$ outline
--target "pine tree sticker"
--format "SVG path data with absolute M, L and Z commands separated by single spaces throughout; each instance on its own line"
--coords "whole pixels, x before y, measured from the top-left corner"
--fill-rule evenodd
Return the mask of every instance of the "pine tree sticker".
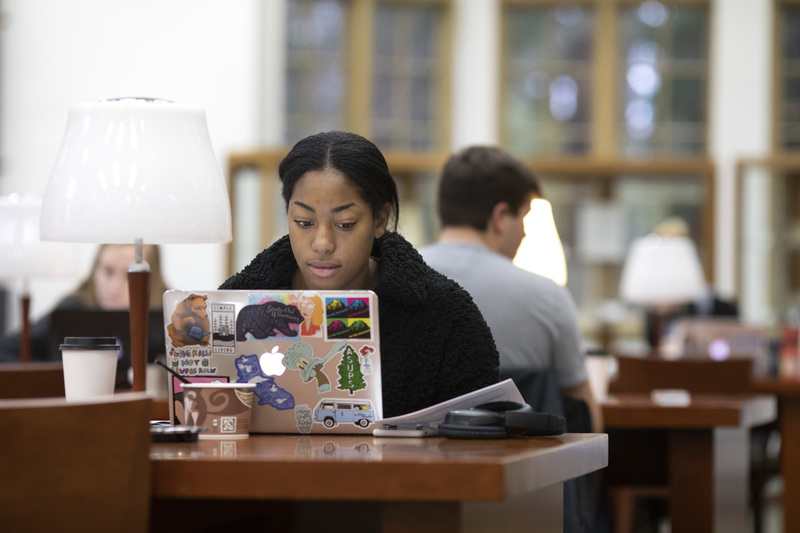
M 224 315 L 222 319 L 222 324 L 219 332 L 222 337 L 231 335 L 232 330 L 230 322 L 230 318 L 228 315 Z
M 357 352 L 348 344 L 344 351 L 341 362 L 338 367 L 338 372 L 340 376 L 338 390 L 349 390 L 351 395 L 358 390 L 366 389 L 366 383 L 362 374 L 359 360 Z

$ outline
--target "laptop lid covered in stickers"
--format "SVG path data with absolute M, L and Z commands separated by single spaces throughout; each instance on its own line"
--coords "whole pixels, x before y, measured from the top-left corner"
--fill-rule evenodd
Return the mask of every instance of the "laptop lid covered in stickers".
M 244 382 L 257 384 L 252 397 L 251 433 L 370 433 L 382 415 L 382 397 L 377 296 L 371 291 L 344 291 L 236 290 L 193 291 L 169 290 L 163 296 L 167 366 L 189 382 Z M 182 381 L 171 375 L 169 384 L 170 414 L 173 424 L 182 424 L 185 418 Z M 201 409 L 216 409 L 214 405 L 203 405 Z M 201 412 L 196 425 L 204 425 Z

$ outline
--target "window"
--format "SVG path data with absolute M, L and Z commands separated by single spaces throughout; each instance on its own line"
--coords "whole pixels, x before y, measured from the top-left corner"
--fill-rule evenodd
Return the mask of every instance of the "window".
M 677 4 L 670 6 L 654 1 L 648 1 L 637 5 L 624 6 L 620 11 L 620 55 L 621 73 L 620 86 L 626 87 L 618 93 L 624 98 L 618 114 L 619 152 L 628 155 L 675 154 L 689 154 L 704 153 L 706 146 L 706 130 L 708 50 L 708 11 L 706 6 L 689 4 Z
M 592 10 L 579 5 L 565 5 L 553 7 L 540 5 L 511 5 L 506 9 L 505 56 L 504 104 L 505 108 L 504 135 L 508 149 L 518 153 L 543 154 L 587 153 L 590 149 L 590 121 L 592 82 L 592 36 L 595 24 Z
M 287 18 L 286 129 L 285 140 L 289 145 L 310 134 L 332 129 L 345 129 L 365 135 L 384 150 L 427 151 L 446 148 L 449 91 L 446 1 L 318 0 L 288 0 Z
M 758 158 L 742 158 L 737 165 L 737 187 L 738 209 L 740 213 L 736 234 L 738 239 L 737 276 L 740 311 L 744 319 L 772 326 L 795 322 L 800 313 L 800 158 L 797 153 L 787 153 Z
M 587 154 L 625 156 L 702 154 L 707 148 L 707 118 L 709 14 L 707 1 L 660 2 L 652 0 L 637 2 L 622 0 L 555 2 L 551 0 L 505 0 L 503 16 L 504 30 L 502 124 L 503 144 L 515 153 L 529 155 Z
M 447 65 L 442 62 L 442 32 L 443 10 L 440 5 L 432 4 L 409 5 L 399 4 L 379 4 L 376 9 L 374 32 L 374 51 L 372 59 L 373 81 L 373 91 L 371 120 L 372 140 L 381 146 L 405 150 L 430 150 L 438 146 L 437 134 L 444 117 L 441 113 L 445 106 L 438 103 L 447 100 L 441 97 L 440 88 L 445 85 L 442 74 L 448 70 Z
M 345 29 L 347 14 L 345 2 L 337 0 L 295 0 L 287 3 L 287 31 L 286 44 L 287 56 L 286 79 L 286 141 L 292 143 L 317 132 L 345 128 L 347 79 L 349 74 L 346 59 Z
M 793 2 L 782 5 L 782 14 L 776 18 L 778 22 L 778 31 L 780 36 L 778 48 L 777 67 L 778 101 L 776 121 L 777 125 L 777 140 L 776 145 L 785 150 L 795 150 L 800 149 L 800 3 Z

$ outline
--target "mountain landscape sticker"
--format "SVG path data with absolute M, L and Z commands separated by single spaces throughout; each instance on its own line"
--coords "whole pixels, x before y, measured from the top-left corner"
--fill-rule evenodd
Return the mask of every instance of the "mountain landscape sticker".
M 351 298 L 329 297 L 325 301 L 326 317 L 326 333 L 328 339 L 355 339 L 372 340 L 371 329 L 371 311 L 368 298 Z
M 235 315 L 235 305 L 223 303 L 211 303 L 212 329 L 212 349 L 213 353 L 226 354 L 235 354 L 235 340 L 234 330 L 236 322 Z

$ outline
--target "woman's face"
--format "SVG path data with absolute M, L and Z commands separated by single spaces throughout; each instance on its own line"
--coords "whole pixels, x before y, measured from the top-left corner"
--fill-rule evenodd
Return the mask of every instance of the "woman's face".
M 357 290 L 370 288 L 369 258 L 374 240 L 384 234 L 388 219 L 382 212 L 376 219 L 369 205 L 362 199 L 357 190 L 341 173 L 331 170 L 308 172 L 297 182 L 288 206 L 289 236 L 304 288 L 314 290 Z
M 131 245 L 111 245 L 104 248 L 99 257 L 97 267 L 93 275 L 94 279 L 94 286 L 98 304 L 101 309 L 112 310 L 123 310 L 129 308 L 129 298 L 127 274 L 130 263 L 135 260 L 135 247 Z

